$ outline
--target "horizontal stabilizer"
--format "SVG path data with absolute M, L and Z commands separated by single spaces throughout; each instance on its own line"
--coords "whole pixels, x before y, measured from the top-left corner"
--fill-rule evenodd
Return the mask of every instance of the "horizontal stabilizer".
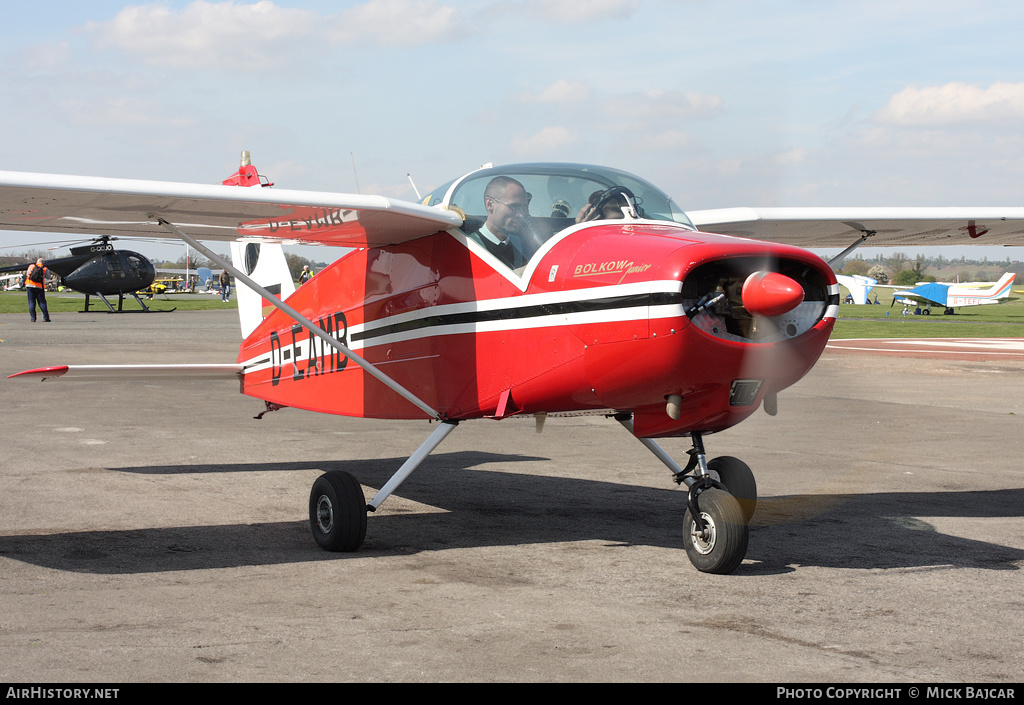
M 228 379 L 235 378 L 244 371 L 242 364 L 156 364 L 154 365 L 62 365 L 39 368 L 12 374 L 8 378 L 20 377 L 42 379 L 61 377 L 77 379 L 111 380 L 122 379 L 175 378 L 179 379 L 198 378 L 217 378 Z

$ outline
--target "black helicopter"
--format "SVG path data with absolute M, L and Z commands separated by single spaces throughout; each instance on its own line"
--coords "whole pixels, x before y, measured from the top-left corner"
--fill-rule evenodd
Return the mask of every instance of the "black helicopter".
M 44 266 L 60 277 L 62 285 L 86 295 L 84 312 L 89 312 L 90 296 L 98 296 L 111 312 L 123 312 L 124 297 L 129 294 L 138 302 L 144 312 L 151 312 L 136 292 L 150 286 L 156 278 L 156 269 L 150 260 L 138 253 L 126 250 L 115 250 L 108 237 L 104 236 L 87 245 L 70 248 L 71 256 L 44 260 Z M 15 265 L 1 268 L 0 273 L 24 271 L 28 265 Z M 105 297 L 118 295 L 117 310 Z

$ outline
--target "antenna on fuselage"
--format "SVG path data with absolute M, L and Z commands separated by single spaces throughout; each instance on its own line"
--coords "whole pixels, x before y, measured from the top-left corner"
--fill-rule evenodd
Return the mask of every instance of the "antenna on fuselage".
M 357 190 L 357 193 L 361 193 L 358 180 L 358 176 L 355 163 L 354 157 L 354 153 L 350 152 L 350 153 Z
M 408 178 L 417 197 L 417 201 L 421 201 L 422 197 L 415 184 L 412 178 L 410 173 L 407 173 L 407 178 Z

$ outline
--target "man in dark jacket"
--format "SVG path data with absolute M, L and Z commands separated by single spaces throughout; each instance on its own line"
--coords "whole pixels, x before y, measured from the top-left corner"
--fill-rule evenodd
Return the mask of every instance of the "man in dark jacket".
M 223 269 L 219 277 L 219 281 L 221 288 L 222 302 L 228 302 L 230 298 L 230 289 L 231 285 L 230 280 L 230 276 L 226 270 Z
M 36 310 L 37 303 L 43 315 L 44 322 L 50 322 L 45 294 L 46 278 L 48 271 L 44 264 L 44 260 L 40 257 L 35 264 L 30 264 L 26 273 L 25 282 L 28 298 L 28 305 L 31 322 L 37 322 Z

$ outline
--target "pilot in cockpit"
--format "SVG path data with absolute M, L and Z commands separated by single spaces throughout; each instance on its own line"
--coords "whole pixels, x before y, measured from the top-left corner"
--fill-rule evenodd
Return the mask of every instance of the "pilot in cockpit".
M 529 212 L 530 196 L 520 182 L 508 176 L 497 176 L 489 182 L 484 192 L 484 198 L 487 215 L 486 222 L 472 236 L 484 245 L 489 251 L 510 268 L 515 269 L 523 266 L 534 248 L 527 248 L 526 236 L 530 227 L 530 217 Z
M 621 219 L 625 217 L 624 208 L 630 207 L 624 194 L 625 189 L 618 187 L 602 191 L 594 191 L 590 196 L 587 204 L 580 210 L 575 219 L 576 224 L 600 219 Z

